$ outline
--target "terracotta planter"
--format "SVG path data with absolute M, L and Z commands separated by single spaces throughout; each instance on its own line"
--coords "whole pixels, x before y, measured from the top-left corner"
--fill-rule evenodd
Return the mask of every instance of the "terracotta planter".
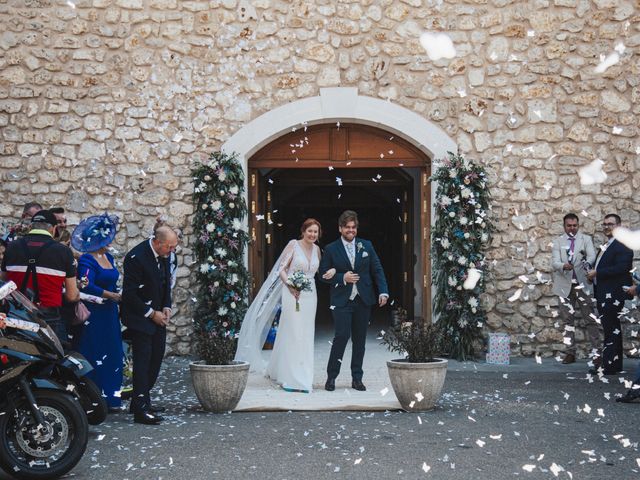
M 433 409 L 440 396 L 445 379 L 447 370 L 448 360 L 444 359 L 437 359 L 433 362 L 425 363 L 410 363 L 402 359 L 387 361 L 388 373 L 395 393 L 403 409 L 407 411 L 425 411 Z
M 217 413 L 231 412 L 238 404 L 246 387 L 249 371 L 249 363 L 236 361 L 231 365 L 207 365 L 201 361 L 190 363 L 191 376 L 197 398 L 205 410 Z

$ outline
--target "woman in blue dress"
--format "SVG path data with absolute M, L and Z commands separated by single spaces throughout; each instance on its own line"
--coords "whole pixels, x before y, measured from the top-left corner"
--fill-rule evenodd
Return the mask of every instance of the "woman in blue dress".
M 91 314 L 84 326 L 79 343 L 79 351 L 92 365 L 95 369 L 88 375 L 103 392 L 111 413 L 122 411 L 120 395 L 123 371 L 123 350 L 118 308 L 121 296 L 117 288 L 119 273 L 115 265 L 113 256 L 107 251 L 117 232 L 118 217 L 106 214 L 93 216 L 83 220 L 73 232 L 71 243 L 73 248 L 83 253 L 78 262 L 78 277 L 82 279 L 86 286 L 80 290 L 87 294 L 103 298 L 103 303 L 84 302 Z

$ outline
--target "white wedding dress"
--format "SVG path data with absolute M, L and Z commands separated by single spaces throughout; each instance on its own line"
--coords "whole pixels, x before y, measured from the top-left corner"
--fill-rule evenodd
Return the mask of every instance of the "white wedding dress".
M 314 277 L 318 269 L 320 260 L 319 248 L 315 244 L 309 259 L 297 240 L 292 240 L 285 249 L 279 268 L 280 272 L 286 269 L 287 276 L 296 271 L 302 271 L 311 281 L 312 290 L 301 292 L 298 303 L 301 310 L 296 311 L 296 299 L 287 288 L 282 288 L 281 299 L 281 314 L 275 342 L 272 353 L 266 372 L 269 377 L 286 389 L 302 390 L 312 392 L 314 365 L 314 343 L 317 296 Z

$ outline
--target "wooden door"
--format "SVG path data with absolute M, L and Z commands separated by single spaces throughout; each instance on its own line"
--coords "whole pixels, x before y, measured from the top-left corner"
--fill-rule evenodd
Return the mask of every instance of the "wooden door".
M 430 324 L 432 320 L 431 293 L 431 272 L 430 229 L 431 213 L 430 198 L 431 192 L 429 180 L 430 168 L 428 165 L 424 165 L 421 170 L 420 179 L 420 221 L 421 239 L 420 244 L 422 264 L 423 279 L 422 286 L 423 291 L 422 314 L 422 318 Z
M 330 171 L 334 169 L 392 169 L 415 168 L 420 169 L 418 185 L 406 190 L 401 198 L 402 214 L 402 243 L 403 247 L 402 296 L 398 296 L 405 307 L 414 305 L 415 289 L 421 289 L 423 301 L 413 312 L 415 316 L 431 321 L 431 287 L 430 242 L 430 187 L 428 180 L 430 173 L 430 159 L 417 148 L 399 137 L 374 127 L 349 124 L 325 124 L 310 127 L 283 135 L 260 150 L 249 161 L 250 228 L 253 245 L 249 250 L 249 264 L 252 276 L 252 298 L 260 286 L 268 270 L 265 259 L 277 257 L 278 252 L 273 252 L 273 233 L 271 196 L 268 172 L 275 172 L 279 169 L 326 169 Z M 415 196 L 419 195 L 418 212 L 414 206 Z M 416 269 L 423 274 L 421 281 L 416 276 Z M 419 242 L 413 237 L 417 232 L 419 236 Z M 415 222 L 421 222 L 416 229 Z M 255 215 L 265 215 L 259 219 Z
M 266 198 L 265 191 L 265 181 L 259 170 L 255 168 L 249 168 L 249 218 L 250 244 L 248 250 L 248 260 L 251 277 L 250 295 L 253 299 L 268 272 L 265 271 L 264 260 L 266 252 L 266 227 L 265 202 Z

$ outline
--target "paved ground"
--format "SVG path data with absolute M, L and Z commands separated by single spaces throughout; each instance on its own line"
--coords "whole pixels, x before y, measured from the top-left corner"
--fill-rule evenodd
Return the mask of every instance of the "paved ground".
M 565 367 L 548 358 L 539 364 L 533 359 L 518 359 L 513 366 L 497 367 L 471 363 L 450 365 L 443 396 L 437 410 L 421 414 L 397 412 L 307 412 L 210 414 L 199 411 L 190 383 L 187 359 L 168 358 L 159 387 L 162 401 L 169 409 L 166 422 L 159 427 L 134 425 L 129 415 L 113 415 L 101 426 L 93 427 L 87 453 L 69 478 L 105 480 L 151 479 L 336 478 L 384 479 L 389 478 L 482 479 L 523 478 L 625 479 L 640 478 L 640 454 L 638 447 L 640 420 L 640 405 L 616 404 L 612 398 L 625 390 L 618 378 L 608 378 L 608 383 L 587 379 L 585 363 Z M 627 369 L 635 365 L 635 361 L 627 361 Z

